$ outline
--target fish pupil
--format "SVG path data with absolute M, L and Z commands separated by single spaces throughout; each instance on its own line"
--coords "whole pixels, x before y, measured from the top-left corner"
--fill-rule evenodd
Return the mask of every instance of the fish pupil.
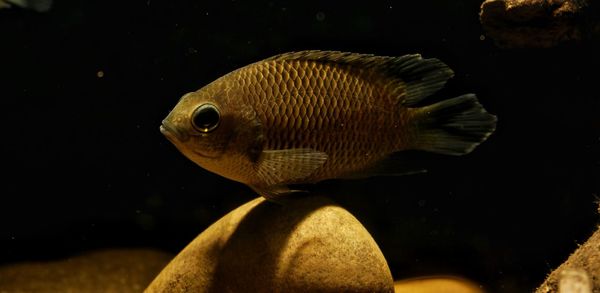
M 196 129 L 202 132 L 209 132 L 213 130 L 219 125 L 220 115 L 218 111 L 215 106 L 209 104 L 205 104 L 196 109 L 193 118 L 193 124 Z

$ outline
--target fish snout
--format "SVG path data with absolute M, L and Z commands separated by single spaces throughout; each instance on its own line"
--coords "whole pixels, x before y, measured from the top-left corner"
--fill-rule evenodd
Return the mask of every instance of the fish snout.
M 160 129 L 161 133 L 167 137 L 167 139 L 172 140 L 170 141 L 176 140 L 180 142 L 184 142 L 188 140 L 189 139 L 189 135 L 179 130 L 177 127 L 167 120 L 163 120 L 161 124 Z

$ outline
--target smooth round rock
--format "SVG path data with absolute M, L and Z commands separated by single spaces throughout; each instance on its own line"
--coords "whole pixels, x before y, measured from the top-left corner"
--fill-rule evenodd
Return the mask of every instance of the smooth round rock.
M 433 276 L 431 277 L 424 277 L 402 280 L 396 281 L 394 285 L 395 287 L 395 293 L 484 293 L 484 290 L 477 284 L 469 280 L 461 278 L 449 276 Z
M 173 259 L 147 288 L 145 292 L 394 292 L 393 280 L 384 256 L 371 236 L 358 220 L 347 211 L 323 197 L 305 197 L 301 198 L 288 198 L 278 203 L 269 202 L 261 198 L 250 201 L 225 216 L 206 229 Z
M 172 254 L 152 249 L 112 249 L 90 252 L 60 260 L 41 262 L 26 262 L 0 266 L 0 293 L 24 293 L 28 292 L 49 293 L 62 292 L 66 293 L 89 292 L 120 293 L 141 292 L 167 263 L 172 258 Z

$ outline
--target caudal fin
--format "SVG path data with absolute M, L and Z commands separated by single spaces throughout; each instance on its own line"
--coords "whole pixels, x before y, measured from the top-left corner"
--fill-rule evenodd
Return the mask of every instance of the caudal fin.
M 495 116 L 487 112 L 478 101 L 474 94 L 466 94 L 461 96 L 446 100 L 427 106 L 420 108 L 414 108 L 417 112 L 415 123 L 417 130 L 417 136 L 414 148 L 431 152 L 452 155 L 461 155 L 469 153 L 489 136 L 495 129 L 497 120 Z

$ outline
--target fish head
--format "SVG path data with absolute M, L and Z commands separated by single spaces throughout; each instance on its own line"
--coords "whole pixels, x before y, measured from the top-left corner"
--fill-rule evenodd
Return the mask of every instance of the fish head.
M 163 121 L 160 130 L 177 148 L 186 157 L 205 169 L 229 178 L 227 171 L 236 168 L 229 165 L 232 157 L 241 158 L 248 157 L 244 152 L 249 149 L 251 144 L 257 136 L 255 132 L 256 127 L 252 128 L 256 116 L 251 108 L 242 106 L 236 99 L 231 99 L 232 93 L 227 90 L 214 90 L 209 87 L 184 95 L 177 104 Z

